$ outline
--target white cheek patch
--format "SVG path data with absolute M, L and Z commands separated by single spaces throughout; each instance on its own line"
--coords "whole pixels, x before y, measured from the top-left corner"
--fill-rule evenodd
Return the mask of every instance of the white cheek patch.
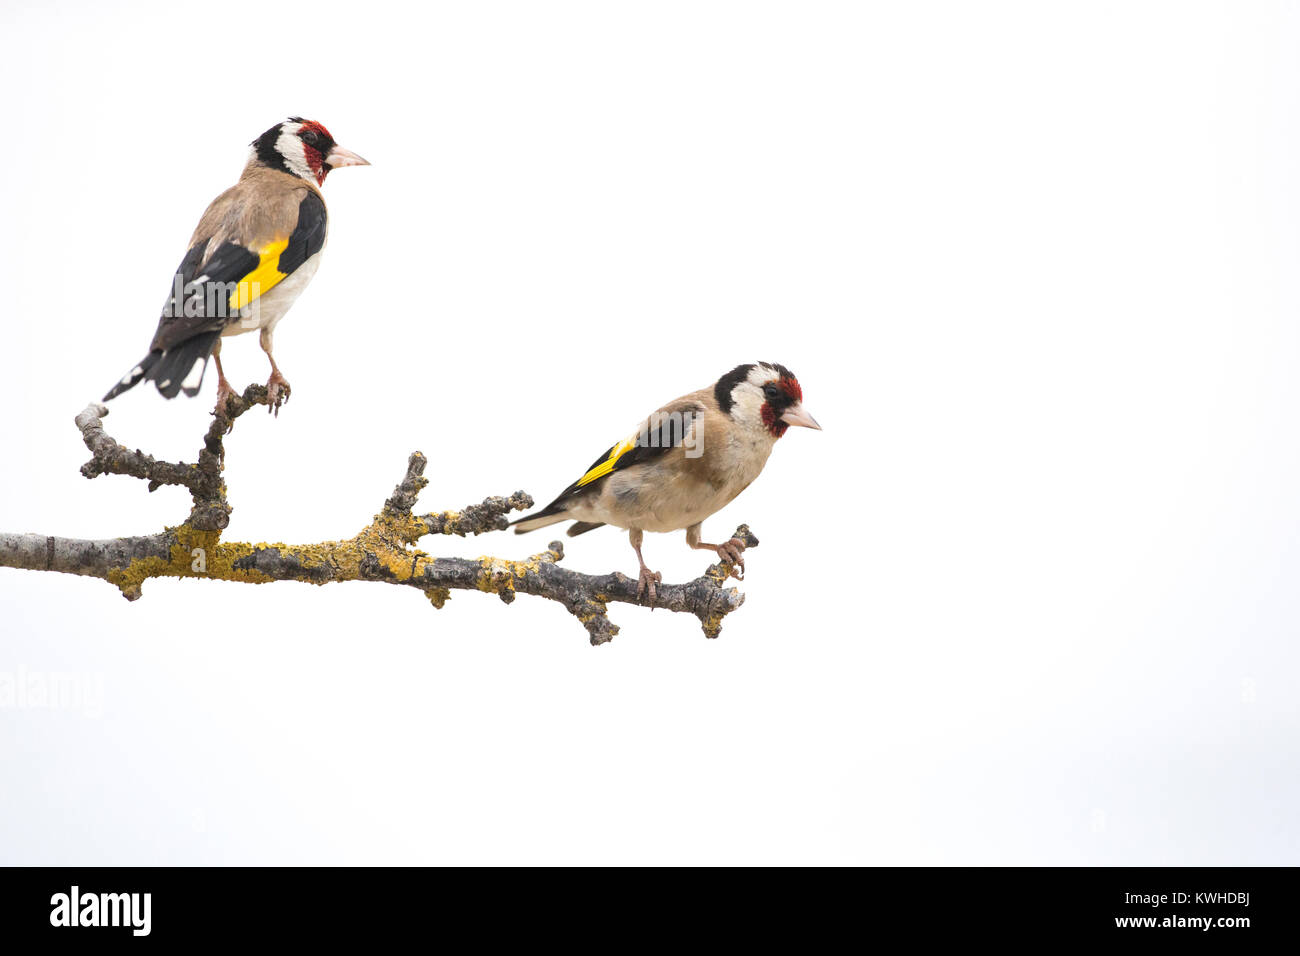
M 736 387 L 732 393 L 733 401 L 731 416 L 737 422 L 746 425 L 753 425 L 760 424 L 762 420 L 761 410 L 765 400 L 761 388 L 747 381 Z
M 276 142 L 276 148 L 292 173 L 302 178 L 314 180 L 316 175 L 307 161 L 303 142 L 296 134 L 302 127 L 298 124 L 286 124 Z

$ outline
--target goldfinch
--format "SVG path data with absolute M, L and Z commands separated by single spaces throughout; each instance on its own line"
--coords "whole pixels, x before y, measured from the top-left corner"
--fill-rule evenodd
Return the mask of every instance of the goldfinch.
M 582 476 L 543 509 L 513 523 L 518 534 L 567 520 L 576 521 L 566 532 L 571 537 L 607 524 L 627 530 L 639 563 L 638 597 L 647 592 L 652 606 L 661 574 L 649 570 L 642 555 L 643 532 L 669 532 L 685 529 L 690 548 L 712 550 L 742 572 L 744 543 L 735 537 L 720 545 L 701 542 L 701 523 L 731 501 L 759 476 L 777 440 L 793 425 L 821 430 L 819 424 L 803 409 L 801 387 L 790 369 L 775 363 L 742 364 L 721 377 L 712 386 L 678 398 L 651 414 L 632 434 L 603 453 Z
M 290 388 L 272 356 L 274 328 L 315 274 L 327 236 L 327 211 L 319 188 L 332 168 L 370 164 L 362 157 L 337 145 L 328 130 L 319 123 L 294 117 L 268 130 L 252 142 L 249 158 L 238 183 L 217 197 L 204 213 L 173 279 L 172 288 L 147 355 L 105 395 L 105 402 L 147 379 L 169 400 L 182 391 L 189 397 L 199 393 L 209 357 L 215 358 L 218 377 L 218 410 L 234 392 L 224 375 L 220 359 L 221 337 L 257 330 L 272 368 L 267 387 L 272 410 L 289 397 Z

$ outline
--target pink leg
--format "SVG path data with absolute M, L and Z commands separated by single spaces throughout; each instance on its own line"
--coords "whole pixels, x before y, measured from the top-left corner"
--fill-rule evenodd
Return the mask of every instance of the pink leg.
M 631 530 L 629 534 L 630 541 L 637 556 L 640 568 L 639 572 L 637 596 L 639 600 L 643 592 L 647 593 L 649 606 L 653 609 L 656 599 L 656 585 L 662 582 L 662 576 L 660 572 L 654 572 L 650 570 L 644 561 L 641 549 L 644 533 L 640 530 Z

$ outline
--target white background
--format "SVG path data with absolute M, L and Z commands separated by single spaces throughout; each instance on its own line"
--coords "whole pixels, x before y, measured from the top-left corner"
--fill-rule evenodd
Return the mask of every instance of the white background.
M 1300 14 L 1278 3 L 749 3 L 219 4 L 2 3 L 0 258 L 5 330 L 0 385 L 0 529 L 91 537 L 149 533 L 185 517 L 187 496 L 115 476 L 86 481 L 73 416 L 143 355 L 196 217 L 240 173 L 249 140 L 291 112 L 317 119 L 374 166 L 335 172 L 325 186 L 332 231 L 322 270 L 277 333 L 277 356 L 295 391 L 282 416 L 248 415 L 228 442 L 233 540 L 306 542 L 351 535 L 376 512 L 417 447 L 432 457 L 425 511 L 526 488 L 542 504 L 651 409 L 743 362 L 769 358 L 794 368 L 824 432 L 791 431 L 754 487 L 704 527 L 714 540 L 746 520 L 763 541 L 749 556 L 745 606 L 708 642 L 692 618 L 615 605 L 620 637 L 598 649 L 559 604 L 458 592 L 440 613 L 417 592 L 379 586 L 150 581 L 134 605 L 97 580 L 0 569 L 0 675 L 69 673 L 97 692 L 80 707 L 0 709 L 0 863 L 599 863 L 1296 864 L 1300 474 L 1296 421 Z M 193 458 L 213 400 L 214 375 L 199 399 L 167 402 L 143 386 L 112 403 L 110 434 L 160 456 Z M 607 529 L 566 543 L 573 569 L 635 571 L 625 536 Z M 425 542 L 435 553 L 519 557 L 543 549 L 555 531 Z M 696 576 L 709 562 L 674 536 L 652 535 L 646 557 L 672 581 Z M 228 372 L 238 386 L 267 376 L 253 336 L 227 341 Z

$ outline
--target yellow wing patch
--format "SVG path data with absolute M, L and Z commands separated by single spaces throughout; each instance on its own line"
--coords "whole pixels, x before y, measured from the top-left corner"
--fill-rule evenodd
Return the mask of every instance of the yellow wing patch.
M 615 446 L 610 452 L 607 457 L 589 470 L 578 480 L 577 486 L 582 487 L 595 481 L 611 472 L 620 458 L 636 446 L 638 435 L 634 434 Z
M 241 280 L 229 299 L 229 307 L 232 311 L 241 309 L 273 287 L 286 277 L 287 273 L 280 272 L 278 267 L 280 256 L 287 247 L 289 242 L 288 238 L 275 241 L 260 249 L 258 265 Z

